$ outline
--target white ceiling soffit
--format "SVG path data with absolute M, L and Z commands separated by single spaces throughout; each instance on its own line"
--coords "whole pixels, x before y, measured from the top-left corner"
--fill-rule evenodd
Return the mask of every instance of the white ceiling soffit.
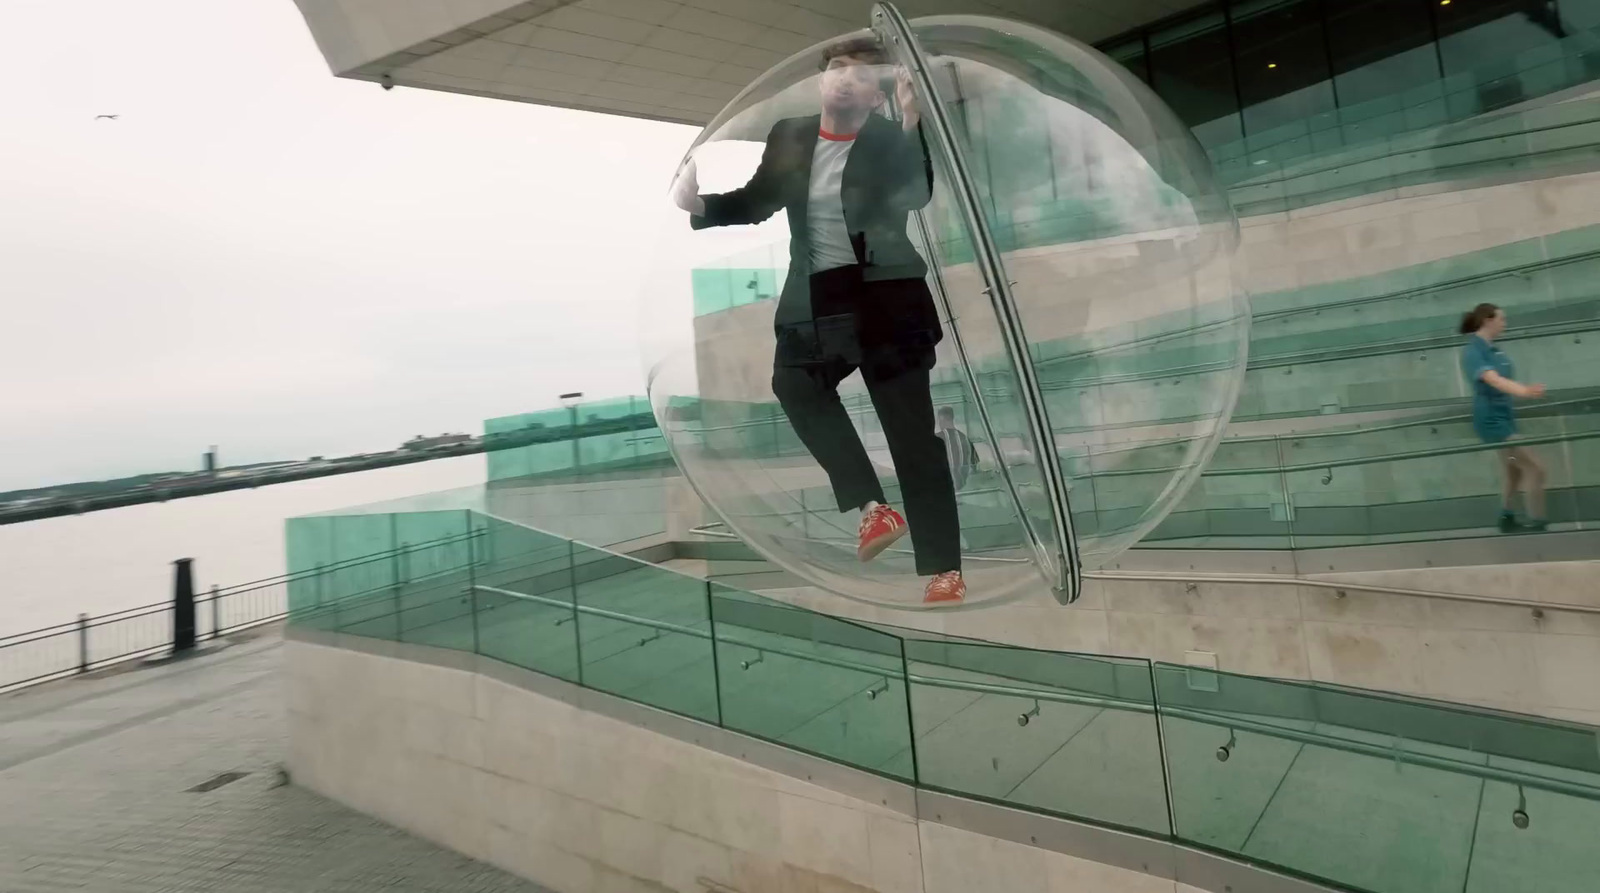
M 541 0 L 519 3 L 501 0 L 295 0 L 334 74 L 351 78 L 691 124 L 705 124 L 744 86 L 771 66 L 817 42 L 867 26 L 873 0 Z M 1196 5 L 1194 0 L 903 0 L 898 5 L 908 17 L 958 13 L 995 15 L 1035 23 L 1087 42 L 1098 41 Z

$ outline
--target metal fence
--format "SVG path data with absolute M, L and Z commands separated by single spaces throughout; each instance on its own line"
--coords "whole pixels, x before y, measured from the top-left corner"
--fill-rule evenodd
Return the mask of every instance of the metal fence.
M 169 652 L 174 647 L 174 605 L 171 600 L 94 616 L 81 614 L 76 621 L 0 637 L 0 693 Z M 394 550 L 361 557 L 339 563 L 195 594 L 196 641 L 205 641 L 283 619 L 288 613 L 290 585 L 329 574 L 344 572 L 364 564 L 396 559 Z

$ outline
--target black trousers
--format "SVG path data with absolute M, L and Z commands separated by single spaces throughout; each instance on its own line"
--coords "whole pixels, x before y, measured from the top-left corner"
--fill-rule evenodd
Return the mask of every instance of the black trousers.
M 794 306 L 779 309 L 778 343 L 771 386 L 798 437 L 829 476 L 840 512 L 862 507 L 869 501 L 886 502 L 884 491 L 857 432 L 838 395 L 838 384 L 859 369 L 885 435 L 900 485 L 918 574 L 930 575 L 961 569 L 959 516 L 944 445 L 936 433 L 929 377 L 936 356 L 932 340 L 911 332 L 896 341 L 873 336 L 881 326 L 862 325 L 861 310 L 894 302 L 903 282 L 862 282 L 859 268 L 853 266 L 810 276 L 810 313 Z

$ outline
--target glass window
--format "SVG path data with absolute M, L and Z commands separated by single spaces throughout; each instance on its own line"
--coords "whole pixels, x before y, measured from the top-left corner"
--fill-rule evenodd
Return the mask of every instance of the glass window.
M 1242 135 L 1232 60 L 1224 15 L 1218 11 L 1203 14 L 1150 35 L 1148 61 L 1152 85 L 1161 97 L 1193 131 L 1203 145 L 1214 146 L 1241 139 Z
M 1142 81 L 1149 83 L 1149 74 L 1144 39 L 1139 37 L 1108 47 L 1105 52 L 1108 56 L 1122 65 Z
M 1451 0 L 1434 6 L 1442 61 L 1446 76 L 1478 71 L 1487 77 L 1500 77 L 1515 69 L 1511 60 L 1524 53 L 1554 46 L 1560 26 L 1554 11 L 1547 0 Z
M 1315 116 L 1330 112 L 1335 107 L 1319 0 L 1252 0 L 1235 4 L 1232 9 L 1233 40 L 1245 132 L 1254 136 L 1295 124 L 1302 131 Z
M 1398 95 L 1437 81 L 1441 76 L 1427 0 L 1344 0 L 1328 4 L 1327 30 L 1338 102 L 1343 109 Z

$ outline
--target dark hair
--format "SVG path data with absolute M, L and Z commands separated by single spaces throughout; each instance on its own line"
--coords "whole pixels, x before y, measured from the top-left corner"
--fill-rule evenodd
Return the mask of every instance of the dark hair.
M 822 51 L 819 68 L 826 70 L 833 59 L 843 57 L 851 57 L 864 64 L 884 66 L 889 64 L 890 60 L 881 42 L 875 36 L 859 36 L 839 40 L 829 44 Z M 894 88 L 894 78 L 890 76 L 880 77 L 879 86 L 884 92 L 891 93 Z
M 880 41 L 874 36 L 859 36 L 838 40 L 828 45 L 822 50 L 821 67 L 825 69 L 833 59 L 846 56 L 853 57 L 866 64 L 888 64 L 888 57 Z
M 1478 305 L 1469 312 L 1463 316 L 1459 331 L 1463 334 L 1475 333 L 1498 313 L 1500 309 L 1497 305 L 1485 302 Z

